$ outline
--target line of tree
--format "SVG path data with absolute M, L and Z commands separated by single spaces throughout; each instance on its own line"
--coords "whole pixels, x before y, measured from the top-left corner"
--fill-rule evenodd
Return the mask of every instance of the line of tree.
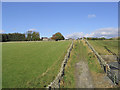
M 7 34 L 2 34 L 2 42 L 13 41 L 24 41 L 25 39 L 25 34 L 17 33 L 11 33 Z
M 84 39 L 91 40 L 120 40 L 120 37 L 112 38 L 103 38 L 105 37 L 97 38 L 89 37 L 85 38 L 84 36 Z
M 105 40 L 107 39 L 103 37 L 99 38 L 87 37 L 87 40 Z
M 2 36 L 2 37 L 0 37 L 0 39 L 2 42 L 7 42 L 7 41 L 37 41 L 40 40 L 40 35 L 39 32 L 35 32 L 35 31 L 33 32 L 33 31 L 27 31 L 27 33 L 26 34 L 22 34 L 22 33 L 8 33 L 8 34 L 2 34 L 0 36 Z M 1 39 L 2 38 L 2 39 Z
M 38 41 L 43 39 L 40 39 L 40 35 L 39 32 L 31 31 L 26 31 L 28 32 L 21 34 L 23 33 L 12 33 L 4 34 L 0 34 L 0 41 L 4 42 L 11 41 Z M 57 41 L 60 40 L 64 40 L 65 39 L 63 35 L 59 32 L 58 32 L 54 34 L 53 34 L 51 38 L 49 39 Z
M 39 32 L 34 32 L 36 31 L 32 32 L 34 31 L 27 31 L 26 35 L 27 35 L 26 41 L 39 41 L 40 40 L 40 36 Z

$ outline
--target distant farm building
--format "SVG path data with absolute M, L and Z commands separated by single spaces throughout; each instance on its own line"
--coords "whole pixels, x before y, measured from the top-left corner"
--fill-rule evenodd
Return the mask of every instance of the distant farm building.
M 73 40 L 73 38 L 68 38 L 68 40 Z
M 49 39 L 46 37 L 45 37 L 40 38 L 44 41 L 48 41 Z

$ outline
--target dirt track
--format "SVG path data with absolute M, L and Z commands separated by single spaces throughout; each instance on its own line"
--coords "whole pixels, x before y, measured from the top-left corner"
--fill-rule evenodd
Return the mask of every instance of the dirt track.
M 77 80 L 76 84 L 76 88 L 94 88 L 93 81 L 89 71 L 87 63 L 83 60 L 79 61 L 81 62 L 76 63 L 75 67 L 76 69 L 76 82 Z

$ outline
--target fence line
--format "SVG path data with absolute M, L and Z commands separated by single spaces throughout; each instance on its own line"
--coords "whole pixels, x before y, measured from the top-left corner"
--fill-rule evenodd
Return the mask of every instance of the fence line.
M 73 40 L 72 43 L 67 51 L 67 54 L 66 54 L 61 66 L 60 70 L 58 74 L 54 80 L 52 80 L 54 81 L 50 83 L 50 86 L 49 84 L 47 88 L 51 89 L 49 88 L 60 88 L 60 82 L 64 75 L 64 73 L 65 67 L 70 56 L 70 53 L 73 47 Z
M 105 61 L 95 50 L 90 43 L 86 40 L 85 41 L 90 49 L 93 51 L 93 54 L 94 52 L 97 57 L 101 66 L 104 70 L 107 75 L 113 82 L 113 83 L 118 84 L 119 84 L 119 76 L 116 75 L 115 71 L 113 71 L 110 67 Z
M 115 55 L 117 54 L 111 51 L 111 50 L 106 47 L 108 46 L 104 46 L 105 49 L 110 53 L 116 57 L 119 64 L 120 64 L 120 60 L 119 56 Z

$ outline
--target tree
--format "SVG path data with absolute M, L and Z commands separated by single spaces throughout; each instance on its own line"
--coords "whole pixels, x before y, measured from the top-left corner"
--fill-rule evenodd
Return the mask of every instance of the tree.
M 27 37 L 26 40 L 29 41 L 35 41 L 38 40 L 36 41 L 40 40 L 40 36 L 39 32 L 31 31 L 27 31 L 26 35 L 27 33 Z
M 0 42 L 2 42 L 2 34 L 0 34 Z
M 83 37 L 83 39 L 86 39 L 86 37 Z
M 32 31 L 27 31 L 27 41 L 31 41 L 32 39 Z
M 40 36 L 39 32 L 33 32 L 32 35 L 32 41 L 35 41 L 38 40 L 36 41 L 40 40 Z
M 8 37 L 7 34 L 2 34 L 2 42 L 4 42 L 8 41 Z
M 57 41 L 60 40 L 64 40 L 65 39 L 63 35 L 59 32 L 56 33 L 50 38 Z

